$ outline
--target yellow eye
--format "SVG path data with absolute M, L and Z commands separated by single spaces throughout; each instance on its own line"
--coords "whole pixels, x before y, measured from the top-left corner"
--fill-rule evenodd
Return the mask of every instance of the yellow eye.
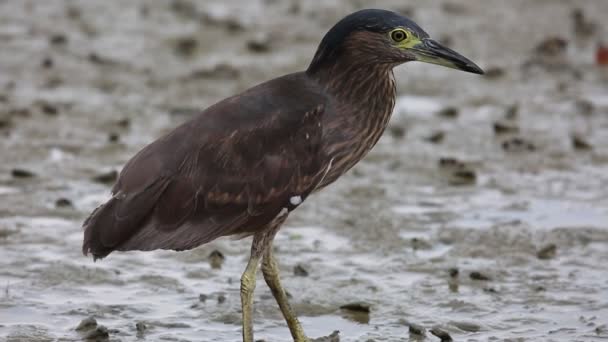
M 407 39 L 408 38 L 408 34 L 404 30 L 400 29 L 392 31 L 391 34 L 391 39 L 396 42 L 401 42 Z

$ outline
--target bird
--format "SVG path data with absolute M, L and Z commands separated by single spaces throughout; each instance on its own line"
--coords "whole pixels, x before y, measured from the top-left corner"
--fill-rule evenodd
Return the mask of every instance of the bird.
M 240 293 L 242 309 L 242 337 L 244 342 L 253 342 L 253 295 L 258 267 L 277 302 L 294 341 L 309 341 L 280 281 L 278 266 L 272 247 L 274 237 L 289 215 L 313 194 L 334 182 L 364 157 L 378 141 L 386 128 L 396 102 L 396 87 L 393 68 L 406 62 L 421 61 L 476 74 L 483 74 L 483 70 L 470 60 L 434 40 L 412 20 L 395 12 L 379 9 L 365 9 L 349 14 L 335 24 L 322 39 L 307 69 L 270 80 L 214 104 L 143 148 L 126 163 L 112 189 L 110 199 L 95 209 L 84 222 L 83 254 L 100 260 L 115 251 L 188 250 L 224 236 L 252 237 L 249 259 L 240 280 Z

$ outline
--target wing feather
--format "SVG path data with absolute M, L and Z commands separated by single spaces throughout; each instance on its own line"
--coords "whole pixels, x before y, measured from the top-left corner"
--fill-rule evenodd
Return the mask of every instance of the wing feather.
M 162 138 L 147 146 L 127 163 L 113 189 L 113 197 L 91 214 L 84 224 L 85 232 L 83 251 L 101 259 L 114 250 L 189 249 L 221 236 L 254 232 L 269 222 L 284 208 L 290 206 L 289 197 L 296 195 L 306 198 L 319 181 L 326 158 L 321 149 L 322 117 L 325 111 L 325 98 L 298 73 L 253 88 L 242 94 L 218 103 Z

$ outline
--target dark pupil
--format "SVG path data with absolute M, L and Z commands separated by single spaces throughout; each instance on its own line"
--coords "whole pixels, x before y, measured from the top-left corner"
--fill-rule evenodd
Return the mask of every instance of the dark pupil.
M 397 32 L 393 32 L 393 39 L 396 41 L 401 41 L 405 39 L 406 38 L 406 34 L 404 32 L 400 31 L 395 31 Z

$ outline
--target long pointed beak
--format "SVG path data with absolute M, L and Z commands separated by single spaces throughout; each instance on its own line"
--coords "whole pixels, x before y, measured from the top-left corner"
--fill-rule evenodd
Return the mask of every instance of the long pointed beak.
M 425 38 L 418 44 L 409 50 L 415 55 L 417 61 L 435 64 L 477 74 L 484 74 L 483 70 L 470 60 L 456 52 L 448 48 L 429 38 Z

